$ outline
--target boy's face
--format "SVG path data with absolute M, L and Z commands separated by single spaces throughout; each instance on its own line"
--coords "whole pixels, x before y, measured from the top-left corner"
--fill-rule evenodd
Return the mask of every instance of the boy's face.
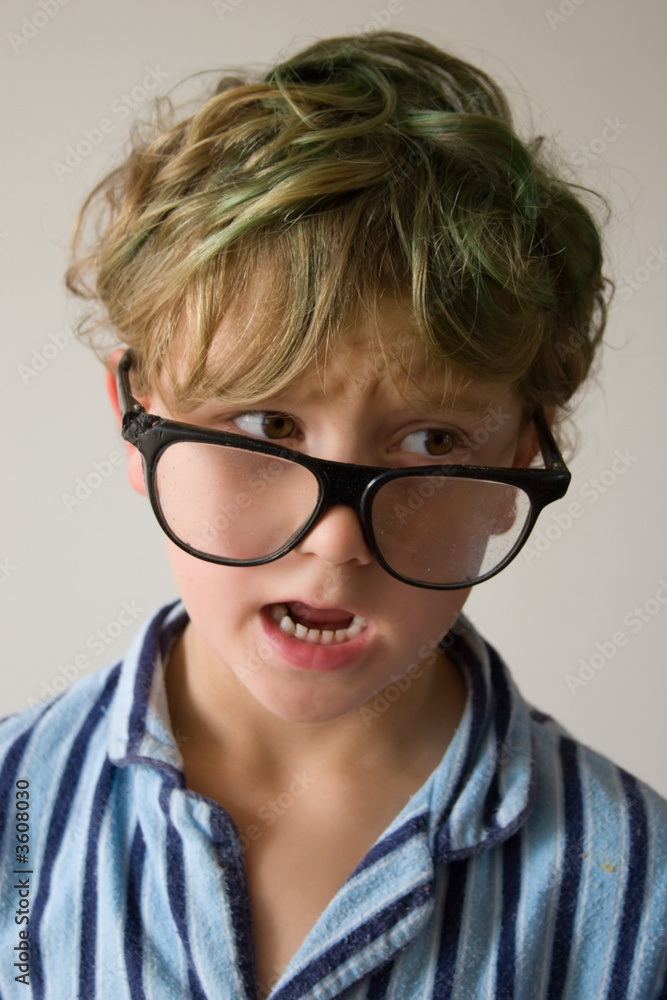
M 368 550 L 356 513 L 343 506 L 331 508 L 295 549 L 272 563 L 251 567 L 230 567 L 199 560 L 167 540 L 168 553 L 178 588 L 191 620 L 186 646 L 191 660 L 188 664 L 213 694 L 238 683 L 266 711 L 285 720 L 307 722 L 333 720 L 358 709 L 378 691 L 424 660 L 433 661 L 432 649 L 457 618 L 470 590 L 436 591 L 403 584 L 381 568 Z M 533 428 L 524 426 L 520 401 L 508 385 L 475 382 L 430 369 L 412 331 L 412 312 L 406 299 L 380 298 L 375 317 L 365 314 L 347 328 L 330 353 L 324 370 L 314 370 L 286 393 L 251 405 L 228 407 L 213 400 L 184 415 L 173 409 L 167 387 L 141 401 L 149 412 L 198 425 L 268 439 L 306 454 L 341 462 L 396 468 L 454 462 L 496 466 L 527 465 L 532 456 Z M 316 631 L 301 639 L 279 624 L 285 612 L 297 622 L 327 632 L 352 630 L 323 644 Z M 393 378 L 371 345 L 376 320 L 385 343 L 396 346 Z M 132 448 L 129 477 L 135 489 L 145 494 L 140 455 Z M 443 457 L 443 431 L 453 432 L 454 448 Z M 477 443 L 465 454 L 456 437 Z M 442 406 L 443 386 L 449 389 Z M 225 336 L 224 321 L 218 336 Z

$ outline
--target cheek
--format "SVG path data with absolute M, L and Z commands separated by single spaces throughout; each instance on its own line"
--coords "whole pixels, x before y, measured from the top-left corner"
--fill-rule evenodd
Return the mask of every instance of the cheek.
M 450 629 L 469 596 L 471 588 L 449 591 L 436 591 L 399 584 L 402 589 L 394 594 L 390 602 L 382 609 L 385 617 L 391 621 L 399 644 L 404 647 L 405 653 L 411 660 L 423 659 L 434 647 L 443 635 Z
M 222 622 L 237 609 L 242 609 L 246 595 L 251 601 L 253 592 L 256 588 L 255 572 L 258 568 L 238 568 L 219 565 L 199 559 L 187 553 L 174 544 L 170 539 L 166 539 L 167 553 L 178 590 L 193 621 L 208 620 Z

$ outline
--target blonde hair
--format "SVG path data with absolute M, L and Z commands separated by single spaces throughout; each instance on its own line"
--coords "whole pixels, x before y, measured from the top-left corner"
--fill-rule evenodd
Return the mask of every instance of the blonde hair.
M 429 354 L 473 378 L 512 382 L 529 411 L 538 403 L 562 408 L 587 376 L 606 321 L 606 300 L 600 237 L 594 218 L 574 189 L 541 163 L 538 141 L 527 145 L 516 136 L 505 97 L 488 75 L 419 38 L 398 32 L 380 32 L 319 41 L 271 70 L 260 80 L 227 75 L 194 113 L 168 124 L 164 113 L 151 132 L 137 131 L 129 157 L 91 192 L 77 220 L 67 286 L 99 308 L 80 329 L 93 340 L 105 323 L 137 355 L 138 391 L 151 386 L 164 368 L 183 412 L 214 395 L 236 402 L 283 390 L 307 371 L 354 309 L 383 291 L 406 292 L 412 304 L 416 333 Z M 223 365 L 211 365 L 210 348 L 224 315 L 239 316 Z M 96 234 L 82 251 L 89 221 Z

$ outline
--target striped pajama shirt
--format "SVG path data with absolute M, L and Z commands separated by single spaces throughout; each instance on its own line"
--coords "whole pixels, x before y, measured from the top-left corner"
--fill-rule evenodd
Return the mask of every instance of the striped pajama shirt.
M 386 830 L 326 908 L 273 989 L 273 1000 L 342 998 L 364 1000 L 667 1000 L 667 803 L 633 777 L 569 737 L 553 720 L 526 705 L 497 653 L 464 620 L 443 642 L 467 679 L 469 694 L 462 721 L 441 763 Z M 219 805 L 186 789 L 179 750 L 169 725 L 162 673 L 170 646 L 188 620 L 179 601 L 160 610 L 141 630 L 124 660 L 82 680 L 57 699 L 5 719 L 0 726 L 0 997 L 45 1000 L 255 1000 L 258 994 L 243 849 L 245 835 Z

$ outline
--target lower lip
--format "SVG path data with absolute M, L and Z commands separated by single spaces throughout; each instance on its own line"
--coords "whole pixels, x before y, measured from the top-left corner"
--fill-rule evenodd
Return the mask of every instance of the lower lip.
M 343 643 L 330 645 L 317 644 L 297 639 L 284 633 L 271 616 L 269 607 L 264 607 L 261 613 L 262 626 L 267 640 L 280 657 L 292 665 L 302 669 L 326 672 L 338 670 L 348 666 L 364 652 L 371 642 L 371 627 L 367 624 L 358 636 Z

